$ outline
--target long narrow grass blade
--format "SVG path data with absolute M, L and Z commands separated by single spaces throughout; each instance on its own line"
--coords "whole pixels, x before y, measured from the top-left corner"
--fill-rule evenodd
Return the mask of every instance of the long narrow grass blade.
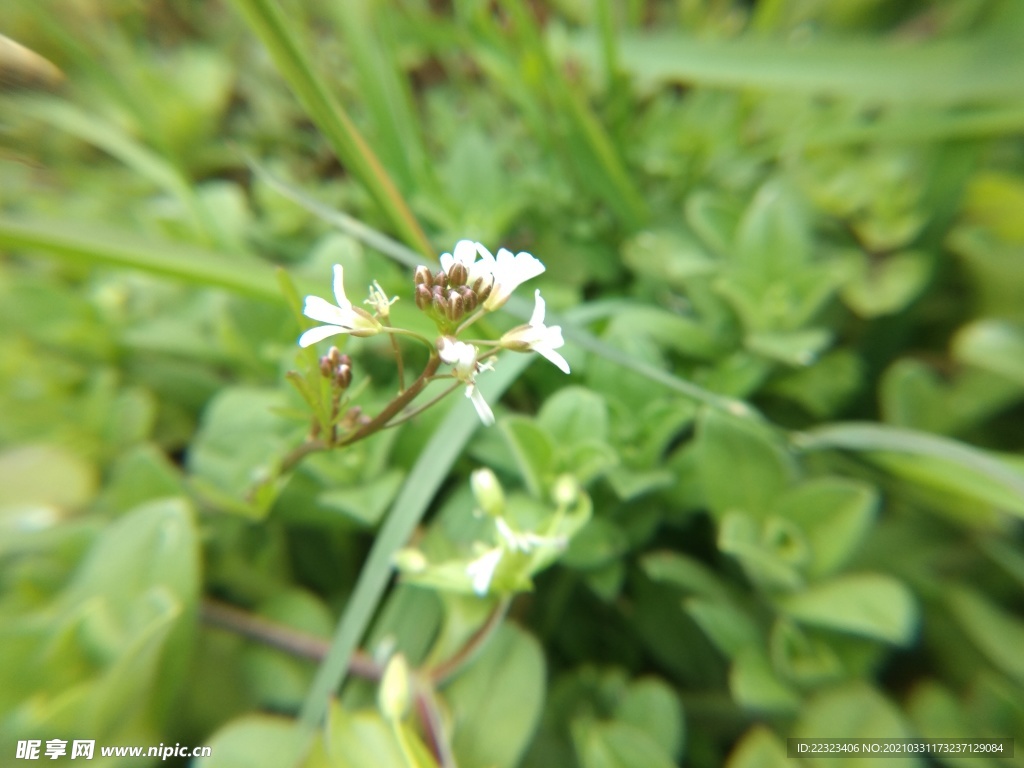
M 274 0 L 231 0 L 267 48 L 278 68 L 312 120 L 322 132 L 339 158 L 367 188 L 401 237 L 424 255 L 433 258 L 433 249 L 406 203 L 377 157 L 323 81 L 317 74 L 299 42 L 299 38 Z
M 874 423 L 840 423 L 819 428 L 794 436 L 794 443 L 801 450 L 843 449 L 861 451 L 894 452 L 912 454 L 942 459 L 980 473 L 1024 499 L 1024 477 L 999 460 L 967 444 L 936 435 Z
M 1008 37 L 983 36 L 910 45 L 883 44 L 845 40 L 816 40 L 798 44 L 761 39 L 742 39 L 726 41 L 698 40 L 678 35 L 630 33 L 619 37 L 620 62 L 623 69 L 642 79 L 722 87 L 820 93 L 909 103 L 955 104 L 996 100 L 1018 100 L 1024 97 L 1024 56 L 1019 45 Z M 600 60 L 600 41 L 592 35 L 578 38 L 579 50 L 595 62 Z
M 177 199 L 189 214 L 194 230 L 208 244 L 218 243 L 218 231 L 196 195 L 191 184 L 172 163 L 127 135 L 116 126 L 71 104 L 53 99 L 22 99 L 12 104 L 16 109 L 32 118 L 76 137 L 105 151 L 162 190 Z
M 0 247 L 44 252 L 78 264 L 96 264 L 135 269 L 200 285 L 223 288 L 241 294 L 277 303 L 284 301 L 271 268 L 242 255 L 232 260 L 220 253 L 186 245 L 151 240 L 95 225 L 76 224 L 70 228 L 67 221 L 30 217 L 0 216 Z
M 300 718 L 306 728 L 315 728 L 322 720 L 331 696 L 344 681 L 352 654 L 365 633 L 390 579 L 394 552 L 404 546 L 479 423 L 477 415 L 466 401 L 459 401 L 450 411 L 424 449 L 405 482 L 377 536 L 335 633 L 329 653 L 320 667 L 303 705 Z M 487 400 L 494 402 L 510 386 L 533 360 L 533 356 L 517 356 L 504 358 L 493 372 L 480 378 L 479 385 Z

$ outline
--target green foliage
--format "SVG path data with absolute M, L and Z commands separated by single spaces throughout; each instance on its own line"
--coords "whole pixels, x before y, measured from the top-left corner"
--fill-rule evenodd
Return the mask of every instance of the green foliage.
M 86 738 L 100 745 L 178 743 L 213 747 L 195 766 L 636 768 L 821 764 L 786 757 L 786 738 L 1001 737 L 1024 735 L 1023 618 L 1024 518 L 1024 151 L 1024 13 L 1016 0 L 597 3 L 244 0 L 215 4 L 8 0 L 0 11 L 0 748 L 4 765 L 18 740 Z M 456 367 L 439 368 L 434 331 L 495 340 L 531 316 L 527 289 L 467 328 L 414 298 L 412 271 L 465 237 L 540 258 L 548 331 L 559 325 L 572 378 L 507 348 L 477 384 L 475 359 L 451 398 L 419 413 L 404 409 L 345 444 L 405 392 L 428 360 L 419 405 L 443 394 Z M 396 336 L 335 336 L 334 363 L 295 341 L 310 326 L 302 297 L 331 295 L 325 278 L 337 262 L 357 308 L 369 283 L 402 299 L 390 309 Z M 464 396 L 476 390 L 492 407 L 497 424 L 484 429 Z M 342 354 L 354 383 L 335 386 Z

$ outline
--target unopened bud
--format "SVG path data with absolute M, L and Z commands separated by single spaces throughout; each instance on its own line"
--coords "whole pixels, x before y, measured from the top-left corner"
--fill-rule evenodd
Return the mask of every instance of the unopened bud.
M 449 292 L 448 299 L 450 315 L 450 319 L 457 320 L 463 316 L 465 309 L 463 298 L 457 291 L 453 290 Z
M 561 506 L 567 507 L 575 505 L 579 498 L 581 491 L 578 480 L 572 474 L 563 474 L 558 477 L 555 482 L 552 495 L 555 502 Z
M 505 506 L 505 497 L 501 486 L 495 474 L 489 468 L 481 468 L 472 472 L 470 479 L 472 490 L 477 503 L 482 511 L 489 516 L 498 517 L 503 514 Z
M 462 286 L 459 290 L 460 294 L 463 298 L 466 312 L 472 312 L 478 306 L 479 301 L 475 292 L 467 286 Z
M 346 389 L 350 386 L 352 378 L 352 369 L 348 356 L 344 356 L 347 362 L 343 362 L 335 369 L 334 376 L 334 380 L 337 386 L 341 389 Z
M 460 262 L 455 262 L 449 269 L 447 273 L 449 287 L 457 287 L 465 284 L 468 277 L 468 271 L 464 264 Z
M 378 706 L 384 718 L 389 721 L 393 722 L 402 720 L 408 712 L 410 701 L 410 677 L 408 665 L 402 653 L 396 653 L 387 663 L 380 685 L 378 693 Z
M 432 297 L 430 290 L 425 284 L 418 284 L 415 289 L 415 302 L 417 307 L 421 310 L 425 310 L 431 305 Z
M 417 287 L 421 286 L 425 286 L 428 291 L 434 285 L 433 275 L 427 267 L 421 265 L 416 268 L 414 275 L 414 283 Z
M 432 303 L 435 310 L 443 317 L 449 317 L 449 305 L 444 296 L 439 293 L 435 293 L 432 299 Z
M 485 301 L 490 294 L 493 286 L 493 278 L 480 277 L 474 283 L 473 290 L 476 294 L 479 301 L 481 302 Z

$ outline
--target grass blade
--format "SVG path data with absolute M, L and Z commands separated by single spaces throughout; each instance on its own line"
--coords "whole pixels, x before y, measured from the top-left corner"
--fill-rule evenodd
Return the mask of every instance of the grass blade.
M 156 241 L 128 234 L 123 231 L 82 224 L 69 225 L 67 221 L 33 217 L 17 217 L 0 215 L 0 247 L 44 252 L 78 264 L 94 264 L 135 269 L 200 285 L 223 288 L 233 292 L 276 303 L 282 302 L 283 298 L 271 268 L 246 257 L 230 259 L 220 253 L 181 244 Z
M 741 39 L 726 41 L 698 40 L 677 35 L 629 34 L 619 37 L 619 60 L 623 69 L 642 79 L 722 87 L 821 93 L 908 103 L 953 104 L 991 100 L 1018 100 L 1024 97 L 1024 57 L 1019 46 L 997 37 L 938 41 L 915 45 L 889 45 L 847 40 L 817 40 L 798 45 L 763 39 Z M 578 39 L 578 48 L 589 61 L 600 61 L 599 41 L 592 36 Z
M 372 150 L 313 67 L 285 16 L 274 0 L 231 0 L 267 48 L 280 71 L 312 120 L 322 132 L 339 158 L 367 188 L 403 240 L 429 258 L 434 258 L 434 250 L 400 193 Z
M 794 436 L 794 444 L 801 450 L 843 449 L 857 451 L 872 451 L 905 453 L 942 459 L 959 465 L 985 476 L 1024 499 L 1024 477 L 999 460 L 974 447 L 951 439 L 917 431 L 872 423 L 840 423 L 816 429 Z

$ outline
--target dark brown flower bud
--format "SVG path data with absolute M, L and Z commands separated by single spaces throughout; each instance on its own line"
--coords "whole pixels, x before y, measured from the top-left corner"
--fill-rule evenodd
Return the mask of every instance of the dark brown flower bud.
M 343 363 L 337 367 L 334 373 L 334 383 L 341 389 L 346 389 L 351 385 L 352 373 L 351 365 L 347 363 Z
M 438 293 L 434 293 L 432 300 L 433 307 L 442 317 L 449 317 L 449 311 L 450 311 L 448 302 L 442 294 Z
M 432 295 L 430 289 L 424 284 L 420 284 L 416 286 L 415 293 L 415 302 L 417 307 L 421 310 L 426 310 L 430 305 L 432 301 Z
M 421 286 L 425 286 L 428 290 L 432 287 L 434 282 L 433 275 L 427 267 L 421 265 L 416 268 L 414 275 L 414 283 L 417 287 Z
M 476 309 L 479 303 L 477 295 L 472 289 L 467 286 L 462 286 L 460 289 L 460 294 L 463 298 L 466 312 L 471 312 Z
M 468 278 L 468 270 L 461 262 L 455 262 L 449 269 L 447 274 L 449 287 L 455 287 L 460 286 L 465 284 Z
M 449 292 L 448 298 L 450 313 L 450 319 L 454 321 L 460 319 L 463 315 L 465 311 L 465 303 L 463 298 L 458 291 L 453 290 Z
M 433 279 L 433 287 L 441 286 L 443 289 L 447 284 L 447 276 L 443 269 L 434 274 Z
M 482 302 L 488 297 L 491 292 L 493 284 L 493 279 L 481 277 L 476 280 L 473 285 L 473 289 L 476 294 L 479 301 Z

